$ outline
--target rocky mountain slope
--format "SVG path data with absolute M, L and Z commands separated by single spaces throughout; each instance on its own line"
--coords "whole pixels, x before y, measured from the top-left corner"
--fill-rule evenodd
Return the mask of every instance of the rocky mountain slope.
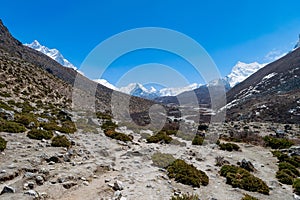
M 299 123 L 300 115 L 299 111 L 300 95 L 300 49 L 296 49 L 278 60 L 266 66 L 255 73 L 241 83 L 231 89 L 227 94 L 227 111 L 229 119 L 243 119 L 265 121 Z

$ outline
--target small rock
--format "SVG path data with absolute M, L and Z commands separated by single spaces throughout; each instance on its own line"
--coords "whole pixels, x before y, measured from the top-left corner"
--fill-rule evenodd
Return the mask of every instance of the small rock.
M 89 186 L 89 182 L 87 181 L 83 181 L 83 185 L 88 186 Z
M 105 183 L 107 183 L 111 181 L 110 179 L 105 179 Z
M 123 190 L 123 183 L 122 182 L 117 180 L 114 184 L 113 188 L 115 191 L 119 190 Z
M 24 192 L 24 194 L 38 198 L 37 197 L 39 196 L 37 192 L 34 190 L 28 190 Z
M 113 196 L 112 199 L 113 200 L 120 200 L 122 198 L 122 194 L 121 191 L 116 191 Z
M 4 186 L 4 187 L 1 193 L 0 194 L 1 195 L 7 193 L 15 193 L 15 189 L 12 187 L 8 186 Z
M 44 178 L 43 177 L 38 175 L 39 176 L 36 176 L 35 180 L 36 178 L 36 183 L 39 185 L 43 185 L 44 181 Z
M 78 184 L 75 182 L 67 182 L 63 184 L 63 186 L 65 189 L 69 189 L 74 186 Z

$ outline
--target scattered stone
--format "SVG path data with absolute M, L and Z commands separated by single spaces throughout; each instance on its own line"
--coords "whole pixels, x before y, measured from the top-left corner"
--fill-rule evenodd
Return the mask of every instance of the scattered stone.
M 114 182 L 114 184 L 113 188 L 115 191 L 119 190 L 123 190 L 124 186 L 123 188 L 123 183 L 122 182 L 117 180 L 117 181 Z
M 65 182 L 63 185 L 63 186 L 65 189 L 69 189 L 74 186 L 78 184 L 75 182 L 70 182 L 72 181 L 68 182 Z
M 38 177 L 37 175 L 35 179 L 37 184 L 39 185 L 43 185 L 44 181 L 44 178 L 42 176 L 38 175 Z
M 14 111 L 9 111 L 2 108 L 0 108 L 0 113 L 3 114 L 3 118 L 7 120 L 8 121 L 13 121 L 14 119 Z
M 4 187 L 1 193 L 0 194 L 1 195 L 7 193 L 15 193 L 15 189 L 13 187 L 9 186 L 4 186 Z
M 105 183 L 107 183 L 111 181 L 110 179 L 105 179 Z
M 46 118 L 39 117 L 38 116 L 37 121 L 43 123 L 48 123 L 50 121 Z
M 25 194 L 36 198 L 39 197 L 38 193 L 34 190 L 28 190 L 23 193 Z
M 255 167 L 253 165 L 250 161 L 248 161 L 245 159 L 244 158 L 240 164 L 238 161 L 238 165 L 242 168 L 246 169 L 247 171 L 252 172 L 256 171 Z
M 113 200 L 121 200 L 122 196 L 122 195 L 121 191 L 117 190 L 119 191 L 115 191 L 113 196 L 112 199 Z
M 83 185 L 88 186 L 89 186 L 89 182 L 87 181 L 83 181 Z

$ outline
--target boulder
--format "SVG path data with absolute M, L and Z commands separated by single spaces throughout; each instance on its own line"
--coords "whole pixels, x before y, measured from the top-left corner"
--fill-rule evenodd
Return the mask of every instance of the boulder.
M 117 181 L 114 182 L 114 184 L 113 188 L 115 191 L 119 190 L 123 190 L 124 189 L 123 184 L 122 182 L 117 180 Z
M 4 187 L 1 193 L 0 194 L 1 195 L 7 193 L 15 193 L 15 189 L 12 187 L 8 186 L 4 186 Z
M 256 171 L 255 167 L 253 165 L 250 161 L 248 161 L 245 159 L 244 159 L 239 163 L 237 163 L 241 166 L 240 167 L 245 169 L 250 172 L 252 172 Z

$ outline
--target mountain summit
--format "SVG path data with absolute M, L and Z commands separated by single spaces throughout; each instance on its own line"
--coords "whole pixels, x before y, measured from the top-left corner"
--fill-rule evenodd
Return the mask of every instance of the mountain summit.
M 72 68 L 76 70 L 77 68 L 66 59 L 63 56 L 57 49 L 50 49 L 47 47 L 42 45 L 36 40 L 35 40 L 30 44 L 24 44 L 24 45 L 36 50 L 43 53 L 44 54 L 48 56 L 62 65 L 66 67 Z

